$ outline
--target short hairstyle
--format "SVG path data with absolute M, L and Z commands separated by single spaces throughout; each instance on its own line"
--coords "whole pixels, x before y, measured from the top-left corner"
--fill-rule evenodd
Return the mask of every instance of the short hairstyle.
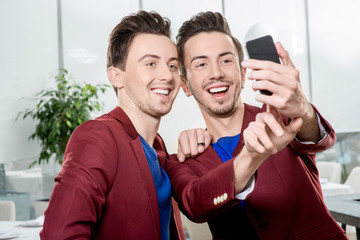
M 184 22 L 180 28 L 178 34 L 176 38 L 179 57 L 179 66 L 180 72 L 182 76 L 186 77 L 186 70 L 184 64 L 184 46 L 187 41 L 193 36 L 199 33 L 204 32 L 220 32 L 230 36 L 235 46 L 238 53 L 240 62 L 243 60 L 244 56 L 242 46 L 240 42 L 231 34 L 231 31 L 227 21 L 220 13 L 207 11 L 208 12 L 201 12 L 194 16 L 189 20 Z
M 168 18 L 164 18 L 156 12 L 148 12 L 141 10 L 136 13 L 126 16 L 121 21 L 112 31 L 109 38 L 109 43 L 107 53 L 107 68 L 112 66 L 117 67 L 122 70 L 125 70 L 126 64 L 129 48 L 133 39 L 140 33 L 147 33 L 161 35 L 171 38 L 171 28 L 170 30 L 171 23 Z M 117 93 L 116 87 L 114 87 L 115 92 Z

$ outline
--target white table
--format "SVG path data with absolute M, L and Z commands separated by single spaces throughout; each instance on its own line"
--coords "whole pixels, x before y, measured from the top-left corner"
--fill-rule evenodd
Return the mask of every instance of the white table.
M 39 234 L 42 228 L 43 227 L 22 227 L 18 225 L 22 222 L 18 221 L 0 221 L 0 234 L 7 232 L 18 233 L 21 235 L 18 237 L 12 239 L 17 240 L 38 240 L 40 239 Z
M 323 195 L 324 197 L 337 195 L 352 194 L 353 192 L 352 188 L 348 185 L 341 184 L 337 183 L 329 182 L 324 182 L 320 184 L 323 192 Z

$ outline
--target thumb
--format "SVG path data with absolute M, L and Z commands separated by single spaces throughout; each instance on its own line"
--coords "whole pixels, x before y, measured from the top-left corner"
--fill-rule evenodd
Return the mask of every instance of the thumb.
M 303 119 L 301 118 L 293 118 L 289 125 L 288 126 L 288 127 L 290 130 L 291 131 L 294 133 L 295 133 L 299 132 L 301 127 L 302 127 L 303 121 Z

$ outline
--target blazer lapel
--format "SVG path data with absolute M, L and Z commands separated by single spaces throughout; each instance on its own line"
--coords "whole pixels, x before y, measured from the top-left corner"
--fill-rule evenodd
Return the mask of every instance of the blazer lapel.
M 140 148 L 142 151 L 142 144 L 139 137 L 131 142 L 131 145 L 139 167 L 142 174 L 143 180 L 146 185 L 147 192 L 146 194 L 149 198 L 150 204 L 150 208 L 152 213 L 153 219 L 153 226 L 156 231 L 157 239 L 161 239 L 160 220 L 158 202 L 156 190 L 153 178 L 144 152 L 139 150 Z
M 244 104 L 245 108 L 245 110 L 243 122 L 242 126 L 241 131 L 239 142 L 235 149 L 234 148 L 233 156 L 237 156 L 240 152 L 242 149 L 244 145 L 243 131 L 247 128 L 250 123 L 250 122 L 254 121 L 256 116 L 259 111 L 260 113 L 260 109 L 256 107 L 250 105 Z M 263 108 L 266 107 L 264 104 Z
M 120 107 L 116 107 L 116 108 L 112 110 L 109 114 L 119 121 L 124 127 L 128 133 L 133 139 L 130 143 L 132 149 L 140 170 L 142 174 L 143 181 L 146 186 L 147 191 L 144 195 L 148 196 L 150 204 L 150 208 L 152 213 L 153 219 L 153 226 L 156 231 L 156 239 L 161 239 L 160 220 L 158 202 L 156 190 L 154 182 L 147 159 L 143 150 L 141 141 L 139 135 L 136 130 L 131 121 L 126 114 Z

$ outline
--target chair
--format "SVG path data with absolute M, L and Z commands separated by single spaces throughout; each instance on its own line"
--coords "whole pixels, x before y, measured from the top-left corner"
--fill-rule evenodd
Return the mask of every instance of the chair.
M 354 193 L 360 193 L 360 166 L 353 168 L 349 175 L 344 183 L 345 184 L 351 186 L 352 190 L 353 188 Z
M 5 201 L 1 200 L 0 203 L 0 221 L 14 221 L 16 220 L 16 216 L 15 205 L 13 201 Z
M 341 172 L 342 168 L 340 163 L 323 161 L 317 161 L 316 163 L 319 173 L 320 178 L 326 178 L 329 182 L 340 183 L 341 177 Z
M 209 228 L 207 223 L 195 223 L 189 220 L 186 216 L 181 213 L 181 217 L 184 227 L 183 225 L 185 232 L 186 230 L 189 235 L 191 240 L 207 240 L 212 239 L 212 236 Z

